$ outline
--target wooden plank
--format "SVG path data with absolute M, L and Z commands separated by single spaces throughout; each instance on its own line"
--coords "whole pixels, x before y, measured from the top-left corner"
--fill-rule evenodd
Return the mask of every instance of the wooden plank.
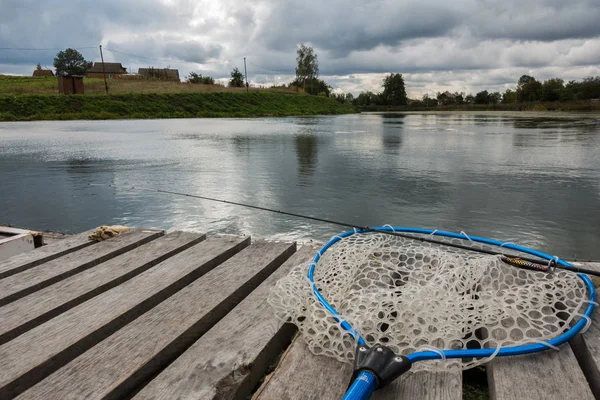
M 600 314 L 596 309 L 592 316 L 592 323 L 586 332 L 577 336 L 571 340 L 570 344 L 594 395 L 596 399 L 600 399 Z
M 417 371 L 418 372 L 408 374 L 398 379 L 388 386 L 374 393 L 372 400 L 378 400 L 409 399 L 436 400 L 462 400 L 462 372 L 439 372 Z
M 67 254 L 91 245 L 96 243 L 87 239 L 92 230 L 73 236 L 56 243 L 38 248 L 32 251 L 16 255 L 4 261 L 0 262 L 0 279 L 10 276 L 41 264 L 63 256 Z
M 65 279 L 4 306 L 0 308 L 0 345 L 46 321 L 126 281 L 174 255 L 205 239 L 206 235 L 182 232 L 174 232 L 123 254 L 80 273 Z
M 560 347 L 560 351 L 551 350 L 529 355 L 513 357 L 499 357 L 491 361 L 487 367 L 488 382 L 490 391 L 490 399 L 494 400 L 531 399 L 557 400 L 572 399 L 594 399 L 592 392 L 570 346 L 566 344 Z
M 313 355 L 308 349 L 302 337 L 298 336 L 282 357 L 275 371 L 265 382 L 252 398 L 252 400 L 294 400 L 298 399 L 313 400 L 339 400 L 344 394 L 348 386 L 352 371 L 352 365 L 340 362 L 330 357 Z
M 353 368 L 350 364 L 341 362 L 329 357 L 313 355 L 308 349 L 303 339 L 299 336 L 294 341 L 282 358 L 274 373 L 268 377 L 251 400 L 281 400 L 308 399 L 339 400 L 344 394 L 348 387 Z M 372 400 L 413 399 L 438 400 L 462 400 L 462 374 L 458 372 L 444 372 L 434 373 L 421 371 L 414 373 L 409 373 L 393 382 L 388 386 L 377 391 L 372 396 Z
M 42 380 L 47 376 L 130 322 L 200 277 L 248 245 L 251 238 L 228 237 L 226 238 L 210 238 L 172 257 L 124 283 L 75 307 L 70 310 L 0 346 L 0 398 L 15 396 Z
M 199 399 L 246 399 L 253 389 L 258 383 L 274 360 L 289 343 L 296 329 L 294 325 L 284 324 L 276 318 L 266 299 L 269 292 L 277 280 L 288 274 L 291 268 L 309 260 L 315 255 L 316 247 L 304 246 L 299 250 L 245 299 L 232 311 L 155 378 L 133 398 L 137 400 L 146 399 L 190 398 Z
M 11 276 L 0 281 L 0 306 L 7 304 L 54 283 L 92 267 L 128 251 L 163 235 L 164 231 L 140 229 L 135 229 L 118 236 L 101 242 L 89 248 L 85 248 Z
M 89 398 L 116 399 L 128 394 L 140 383 L 147 380 L 167 365 L 211 327 L 287 259 L 295 250 L 295 244 L 259 242 L 252 245 L 157 306 L 24 393 L 18 398 L 25 399 L 40 399 Z M 210 354 L 220 354 L 224 347 L 212 348 Z

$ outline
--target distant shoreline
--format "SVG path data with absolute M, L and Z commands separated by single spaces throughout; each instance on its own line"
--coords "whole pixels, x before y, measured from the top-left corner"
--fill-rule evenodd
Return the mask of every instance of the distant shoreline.
M 454 111 L 501 111 L 556 112 L 589 112 L 600 113 L 600 101 L 581 100 L 583 101 L 549 102 L 515 103 L 507 104 L 473 104 L 447 105 L 431 107 L 411 107 L 410 105 L 402 106 L 387 106 L 377 105 L 359 106 L 358 110 L 367 112 L 371 111 L 380 112 L 390 111 L 407 112 L 420 112 L 427 111 L 431 112 Z

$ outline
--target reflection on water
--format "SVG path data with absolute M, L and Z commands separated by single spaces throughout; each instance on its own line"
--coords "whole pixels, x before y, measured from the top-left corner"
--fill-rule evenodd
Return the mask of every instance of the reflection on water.
M 105 223 L 232 233 L 250 233 L 257 237 L 325 240 L 339 231 L 338 227 L 216 203 L 145 192 L 94 187 L 88 183 L 147 186 L 205 195 L 358 224 L 391 224 L 453 230 L 512 241 L 565 256 L 600 258 L 600 232 L 600 125 L 595 118 L 550 118 L 527 114 L 481 113 L 449 113 L 441 114 L 369 114 L 329 117 L 229 120 L 85 121 L 14 123 L 0 124 L 0 222 L 26 227 L 77 232 Z
M 312 134 L 300 133 L 302 134 L 295 135 L 295 144 L 298 163 L 298 172 L 301 177 L 309 177 L 314 173 L 317 161 L 317 138 Z

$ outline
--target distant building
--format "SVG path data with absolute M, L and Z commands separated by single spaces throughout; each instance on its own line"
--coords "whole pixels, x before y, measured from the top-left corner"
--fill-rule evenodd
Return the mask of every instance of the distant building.
M 179 74 L 178 69 L 170 69 L 166 68 L 162 69 L 158 68 L 139 68 L 138 73 L 141 77 L 152 79 L 165 80 L 180 81 L 180 77 Z
M 36 70 L 38 69 L 34 70 L 32 76 L 35 77 L 53 77 L 54 75 L 53 71 L 44 69 L 38 70 Z
M 442 93 L 437 97 L 438 105 L 445 105 L 452 104 L 456 102 L 455 96 L 451 93 L 447 91 L 443 93 Z
M 114 63 L 104 62 L 104 72 L 102 62 L 94 62 L 93 66 L 87 71 L 87 78 L 102 78 L 104 77 L 103 73 L 106 72 L 106 77 L 110 79 L 116 78 L 120 78 L 128 73 L 125 67 L 123 67 L 121 63 Z

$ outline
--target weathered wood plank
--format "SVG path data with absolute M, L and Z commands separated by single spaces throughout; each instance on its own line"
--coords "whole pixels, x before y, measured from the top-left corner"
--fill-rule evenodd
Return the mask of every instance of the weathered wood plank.
M 163 235 L 165 231 L 135 229 L 108 240 L 103 241 L 91 247 L 82 249 L 46 263 L 34 267 L 6 278 L 0 281 L 0 307 L 68 277 L 99 264 L 159 237 Z
M 433 400 L 462 400 L 462 372 L 435 372 L 419 371 L 400 378 L 388 386 L 374 393 L 372 400 L 379 400 L 408 399 Z
M 600 272 L 600 263 L 592 262 L 572 262 L 573 265 L 577 267 L 583 268 L 595 271 Z
M 352 366 L 347 363 L 343 363 L 329 357 L 313 355 L 308 349 L 302 337 L 298 336 L 282 357 L 274 373 L 268 377 L 252 398 L 252 400 L 294 400 L 298 399 L 313 400 L 339 400 L 346 391 L 352 372 Z
M 570 343 L 575 355 L 596 399 L 600 399 L 600 313 L 596 310 L 592 316 L 592 323 L 586 332 L 573 338 Z
M 490 399 L 497 400 L 528 399 L 537 400 L 594 399 L 591 390 L 570 346 L 566 344 L 560 347 L 560 351 L 551 350 L 529 355 L 513 357 L 499 357 L 491 361 L 487 367 L 488 381 L 490 392 Z
M 139 384 L 154 375 L 180 354 L 254 289 L 263 280 L 286 260 L 295 250 L 295 244 L 260 242 L 253 244 L 137 319 L 21 395 L 20 399 L 63 399 L 69 396 L 73 398 L 88 398 L 117 399 L 130 392 Z M 225 349 L 220 346 L 210 352 L 218 354 Z
M 175 232 L 150 242 L 80 273 L 65 279 L 4 306 L 0 308 L 0 344 L 5 343 L 19 335 L 81 303 L 126 281 L 157 264 L 203 240 L 207 237 L 201 234 L 181 232 Z
M 245 399 L 260 380 L 276 357 L 289 343 L 296 329 L 293 325 L 283 323 L 276 318 L 266 300 L 269 292 L 277 280 L 288 274 L 291 268 L 309 260 L 315 255 L 316 247 L 305 246 L 300 249 L 224 318 L 197 341 L 184 353 L 155 378 L 133 398 L 137 400 L 148 399 L 192 398 L 197 399 Z
M 308 399 L 339 400 L 344 394 L 348 387 L 350 378 L 352 374 L 352 366 L 329 357 L 312 355 L 302 338 L 298 336 L 284 355 L 275 371 L 255 394 L 251 400 L 281 400 Z M 409 373 L 395 381 L 387 387 L 375 392 L 372 397 L 373 400 L 410 399 L 435 400 L 462 400 L 462 374 L 458 372 L 431 373 L 421 372 Z
M 15 396 L 42 380 L 47 376 L 130 322 L 189 284 L 238 252 L 249 244 L 251 238 L 226 237 L 228 238 L 210 238 L 172 257 L 124 283 L 79 305 L 0 346 L 0 399 Z M 179 323 L 174 319 L 173 324 Z
M 56 243 L 38 248 L 34 250 L 16 255 L 4 261 L 0 262 L 0 279 L 2 279 L 38 265 L 52 260 L 96 243 L 89 240 L 88 237 L 92 230 L 73 236 Z

